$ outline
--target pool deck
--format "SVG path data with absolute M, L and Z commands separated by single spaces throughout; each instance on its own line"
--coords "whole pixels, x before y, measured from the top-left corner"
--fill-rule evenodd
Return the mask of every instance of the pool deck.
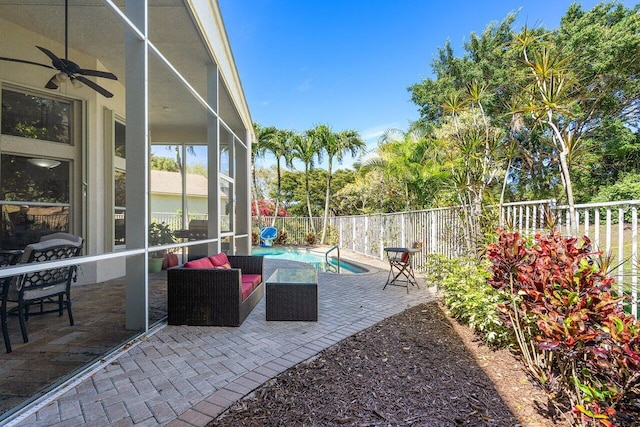
M 410 307 L 435 299 L 435 289 L 426 287 L 421 279 L 421 288 L 389 287 L 383 290 L 389 272 L 388 263 L 343 251 L 343 258 L 371 266 L 370 273 L 342 275 L 319 272 L 318 277 L 319 317 L 317 322 L 266 322 L 264 297 L 240 327 L 159 326 L 146 337 L 132 343 L 61 387 L 44 396 L 6 424 L 24 426 L 102 426 L 106 425 L 127 426 L 133 425 L 150 426 L 204 426 L 234 403 L 280 373 L 299 363 L 314 358 L 323 350 L 350 336 Z M 304 264 L 283 260 L 265 259 L 265 278 L 278 268 L 288 267 L 307 268 Z

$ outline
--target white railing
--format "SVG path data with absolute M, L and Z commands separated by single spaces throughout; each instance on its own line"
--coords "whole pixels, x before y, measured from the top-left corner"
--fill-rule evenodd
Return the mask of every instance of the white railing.
M 314 234 L 308 217 L 279 217 L 275 218 L 275 223 L 273 217 L 261 216 L 261 223 L 258 225 L 257 217 L 253 217 L 252 224 L 256 229 L 266 226 L 274 226 L 278 231 L 278 237 L 275 243 L 286 245 L 304 245 L 316 243 L 322 230 L 323 219 L 319 217 L 313 217 L 313 223 L 316 233 Z
M 178 213 L 166 212 L 151 212 L 151 222 L 166 223 L 172 231 L 181 230 L 187 228 L 183 226 L 183 221 L 182 214 Z M 188 214 L 188 221 L 195 220 L 208 220 L 208 214 Z
M 419 244 L 422 250 L 412 258 L 416 268 L 427 267 L 427 256 L 433 254 L 443 255 L 451 258 L 466 254 L 460 207 L 452 207 L 399 213 L 360 215 L 329 218 L 328 244 L 337 244 L 342 248 L 384 260 L 384 247 L 411 247 Z M 576 222 L 580 236 L 587 236 L 595 249 L 611 256 L 615 271 L 609 273 L 615 276 L 617 291 L 632 296 L 631 312 L 638 318 L 638 210 L 640 199 L 616 202 L 581 204 L 575 206 Z M 501 226 L 531 236 L 548 228 L 549 214 L 555 221 L 556 226 L 564 235 L 570 235 L 569 207 L 565 205 L 557 206 L 554 200 L 539 200 L 504 204 L 498 215 L 498 206 L 494 207 Z M 308 243 L 308 235 L 312 233 L 308 218 L 297 218 L 286 217 L 277 219 L 275 227 L 288 233 L 285 244 L 303 245 Z M 313 218 L 317 234 L 322 231 L 322 218 Z M 262 225 L 272 225 L 272 217 L 262 217 Z

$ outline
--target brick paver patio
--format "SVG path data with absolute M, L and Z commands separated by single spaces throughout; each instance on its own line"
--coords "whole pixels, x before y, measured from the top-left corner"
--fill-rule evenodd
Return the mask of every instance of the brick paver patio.
M 392 287 L 382 290 L 388 274 L 388 266 L 369 259 L 365 262 L 379 268 L 370 273 L 358 275 L 340 275 L 329 273 L 318 273 L 319 318 L 317 322 L 266 322 L 264 297 L 239 328 L 221 327 L 164 326 L 119 354 L 107 360 L 84 377 L 75 379 L 65 388 L 51 393 L 9 424 L 22 426 L 131 425 L 204 426 L 232 404 L 271 378 L 302 361 L 312 358 L 324 349 L 386 318 L 418 304 L 434 299 L 434 290 L 422 285 L 421 289 L 411 288 L 408 294 L 404 288 Z M 276 268 L 293 266 L 291 261 L 265 260 L 265 276 L 270 275 Z M 303 264 L 294 263 L 297 268 Z

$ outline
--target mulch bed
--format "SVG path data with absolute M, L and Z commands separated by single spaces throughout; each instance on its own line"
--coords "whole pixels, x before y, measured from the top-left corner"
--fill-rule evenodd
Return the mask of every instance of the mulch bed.
M 508 351 L 491 349 L 478 342 L 470 330 L 451 321 L 437 303 L 427 303 L 407 310 L 349 338 L 324 351 L 312 361 L 299 364 L 269 381 L 246 398 L 236 403 L 208 426 L 505 426 L 555 426 L 564 424 L 545 413 L 546 395 L 529 382 L 521 364 Z

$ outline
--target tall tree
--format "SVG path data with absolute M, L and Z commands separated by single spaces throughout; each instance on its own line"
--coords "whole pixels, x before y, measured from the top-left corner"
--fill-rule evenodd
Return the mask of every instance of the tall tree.
M 438 146 L 439 142 L 430 136 L 429 130 L 421 122 L 413 124 L 407 132 L 397 129 L 389 129 L 378 139 L 377 157 L 371 158 L 362 165 L 361 172 L 365 174 L 371 170 L 378 170 L 382 173 L 390 188 L 400 186 L 403 193 L 401 198 L 404 202 L 403 209 L 421 208 L 427 206 L 434 198 L 442 178 L 446 172 L 441 163 L 443 150 Z
M 293 132 L 288 130 L 277 130 L 273 136 L 265 147 L 267 151 L 270 151 L 274 156 L 276 160 L 277 186 L 275 205 L 275 211 L 271 226 L 275 225 L 281 200 L 281 183 L 282 161 L 283 159 L 286 166 L 292 166 L 291 137 L 293 136 Z
M 273 138 L 277 132 L 276 128 L 272 126 L 263 128 L 257 123 L 253 123 L 254 130 L 256 137 L 256 141 L 253 142 L 251 146 L 251 164 L 254 198 L 254 209 L 256 213 L 259 228 L 262 225 L 260 211 L 258 204 L 260 198 L 257 181 L 255 161 L 256 163 L 256 158 L 263 157 L 266 151 L 266 147 L 270 145 Z
M 539 123 L 547 127 L 550 131 L 550 141 L 558 154 L 560 173 L 570 214 L 569 218 L 572 234 L 577 235 L 577 225 L 575 215 L 575 203 L 569 165 L 569 158 L 573 148 L 577 146 L 577 139 L 573 121 L 576 117 L 575 109 L 579 101 L 578 94 L 578 82 L 574 75 L 569 71 L 568 64 L 571 59 L 553 47 L 534 39 L 528 39 L 526 29 L 521 35 L 516 37 L 516 41 L 522 50 L 525 72 L 529 82 L 523 91 L 521 97 L 521 106 L 515 110 L 513 114 L 530 114 L 535 123 Z
M 594 188 L 581 187 L 578 196 L 587 197 L 617 177 L 612 164 L 626 164 L 623 159 L 630 151 L 617 148 L 630 138 L 625 129 L 637 130 L 640 126 L 640 63 L 637 59 L 640 46 L 640 4 L 629 9 L 617 2 L 604 2 L 585 12 L 578 3 L 570 6 L 557 30 L 549 32 L 543 28 L 511 30 L 515 15 L 509 15 L 499 25 L 491 24 L 479 35 L 471 34 L 463 56 L 455 56 L 451 44 L 447 41 L 432 64 L 434 79 L 427 79 L 410 87 L 413 101 L 420 107 L 422 121 L 439 127 L 446 123 L 454 123 L 451 112 L 446 109 L 449 94 L 464 92 L 466 82 L 478 82 L 479 87 L 491 88 L 482 101 L 482 112 L 476 102 L 476 109 L 487 117 L 492 127 L 500 128 L 512 143 L 501 150 L 512 153 L 503 166 L 502 194 L 542 198 L 563 196 L 571 205 L 573 185 L 571 175 L 579 172 L 582 185 L 594 184 Z M 518 107 L 512 100 L 520 98 Z
M 454 92 L 449 95 L 443 106 L 444 116 L 440 126 L 435 132 L 438 137 L 447 147 L 447 153 L 451 170 L 450 181 L 456 190 L 460 205 L 464 207 L 461 211 L 461 217 L 463 221 L 465 242 L 470 254 L 477 254 L 485 244 L 483 237 L 487 227 L 494 228 L 485 219 L 485 206 L 490 193 L 490 186 L 497 184 L 502 167 L 501 148 L 506 140 L 501 128 L 494 125 L 486 113 L 484 102 L 488 95 L 486 88 L 474 82 L 468 85 L 464 92 Z
M 544 36 L 530 32 L 526 27 L 514 37 L 513 48 L 520 51 L 527 84 L 522 92 L 522 107 L 515 112 L 530 114 L 537 124 L 542 124 L 547 132 L 549 141 L 557 154 L 560 174 L 570 212 L 571 230 L 577 233 L 571 170 L 579 156 L 587 152 L 584 147 L 588 136 L 598 136 L 598 130 L 615 120 L 619 120 L 636 129 L 640 123 L 640 82 L 632 76 L 640 75 L 640 63 L 637 59 L 637 54 L 640 50 L 640 5 L 631 10 L 618 3 L 602 3 L 585 13 L 577 3 L 571 6 L 562 20 L 560 30 Z M 608 138 L 601 141 L 605 144 L 616 138 Z
M 318 158 L 319 151 L 313 140 L 307 132 L 303 135 L 297 134 L 292 135 L 291 142 L 293 158 L 300 160 L 304 164 L 305 187 L 305 191 L 308 214 L 313 234 L 316 235 L 317 233 L 313 220 L 313 214 L 311 206 L 309 182 L 311 171 L 315 168 L 315 163 L 314 159 Z
M 322 233 L 320 241 L 322 245 L 325 243 L 331 194 L 331 183 L 333 176 L 333 163 L 334 159 L 340 164 L 343 160 L 345 154 L 350 153 L 353 158 L 365 148 L 365 144 L 356 130 L 346 130 L 335 134 L 329 125 L 318 125 L 307 132 L 315 145 L 321 149 L 320 153 L 326 154 L 328 162 L 328 170 L 326 184 L 326 191 Z

